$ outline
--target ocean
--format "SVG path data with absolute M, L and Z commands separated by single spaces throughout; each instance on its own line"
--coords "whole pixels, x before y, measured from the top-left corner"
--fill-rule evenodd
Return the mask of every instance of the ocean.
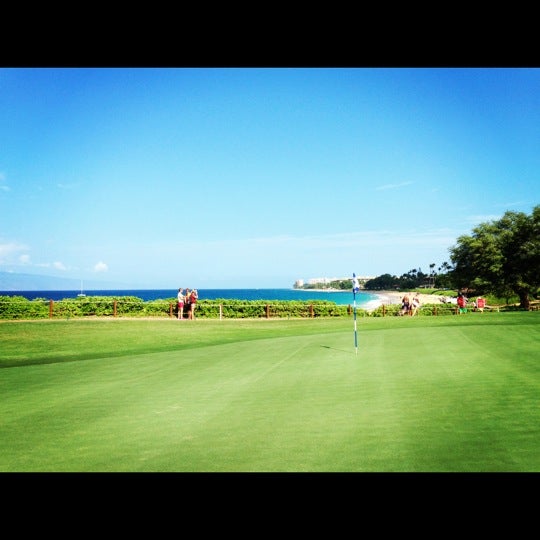
M 293 301 L 324 300 L 334 302 L 339 305 L 353 305 L 353 291 L 329 291 L 277 288 L 279 289 L 197 289 L 200 300 L 208 299 L 213 300 L 217 299 L 252 300 L 263 300 L 274 301 L 278 300 Z M 146 301 L 176 298 L 177 289 L 136 289 L 132 290 L 90 290 L 84 291 L 87 296 L 134 296 Z M 81 290 L 56 290 L 52 291 L 42 290 L 38 291 L 0 291 L 0 296 L 21 296 L 30 300 L 39 298 L 56 301 L 69 298 L 76 298 Z M 367 309 L 380 303 L 380 296 L 374 293 L 362 292 L 356 293 L 356 307 Z

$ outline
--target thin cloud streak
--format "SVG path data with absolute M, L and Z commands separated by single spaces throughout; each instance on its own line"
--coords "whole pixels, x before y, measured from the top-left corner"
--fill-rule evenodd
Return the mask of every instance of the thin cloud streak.
M 241 247 L 245 249 L 268 248 L 276 247 L 283 248 L 300 248 L 321 249 L 341 247 L 352 247 L 410 245 L 427 245 L 444 246 L 453 244 L 459 233 L 454 232 L 447 229 L 436 229 L 427 231 L 404 231 L 388 230 L 355 232 L 313 236 L 298 236 L 282 235 L 271 237 L 263 237 L 239 239 L 201 241 L 184 241 L 172 244 L 164 243 L 161 247 L 167 250 L 190 246 L 208 249 Z
M 390 184 L 386 184 L 375 188 L 376 191 L 388 190 L 401 188 L 406 186 L 414 184 L 414 182 L 410 181 L 405 181 L 405 182 Z

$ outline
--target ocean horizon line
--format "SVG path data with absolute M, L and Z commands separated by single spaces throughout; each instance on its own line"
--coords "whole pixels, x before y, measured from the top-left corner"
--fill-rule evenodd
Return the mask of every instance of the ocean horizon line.
M 219 288 L 213 289 L 197 288 L 200 300 L 207 299 L 211 300 L 220 299 L 253 301 L 254 300 L 281 301 L 293 301 L 320 300 L 323 296 L 325 300 L 332 301 L 339 305 L 352 305 L 355 301 L 358 308 L 371 309 L 380 305 L 389 298 L 383 292 L 361 291 L 353 295 L 352 291 L 321 289 L 300 289 L 291 287 L 289 288 Z M 87 296 L 134 296 L 140 298 L 144 301 L 161 300 L 176 298 L 178 288 L 164 288 L 156 289 L 134 288 L 125 288 L 87 289 L 83 290 L 70 288 L 62 290 L 18 290 L 0 291 L 0 296 L 22 296 L 28 300 L 41 299 L 41 298 L 56 301 L 78 297 L 82 293 Z

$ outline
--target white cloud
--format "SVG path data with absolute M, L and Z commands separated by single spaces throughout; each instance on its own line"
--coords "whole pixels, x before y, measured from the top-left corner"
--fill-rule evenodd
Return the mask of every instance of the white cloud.
M 27 253 L 19 253 L 29 250 L 28 246 L 14 242 L 9 242 L 5 243 L 0 243 L 0 264 L 11 265 L 30 266 L 40 268 L 52 268 L 64 271 L 69 269 L 62 262 L 56 261 L 52 263 L 48 262 L 33 262 L 30 255 Z
M 522 200 L 520 201 L 508 202 L 500 204 L 495 205 L 495 207 L 498 207 L 506 209 L 505 210 L 511 207 L 519 207 L 526 206 L 530 204 L 530 203 L 531 202 Z
M 94 267 L 94 271 L 97 272 L 104 272 L 108 271 L 108 266 L 106 263 L 99 261 Z
M 164 244 L 160 248 L 166 252 L 176 251 L 180 252 L 186 250 L 203 254 L 208 252 L 217 253 L 242 253 L 248 251 L 252 253 L 258 252 L 271 253 L 273 248 L 293 251 L 298 253 L 308 251 L 324 251 L 344 248 L 360 250 L 369 247 L 379 248 L 385 246 L 392 247 L 397 246 L 410 248 L 419 246 L 432 247 L 443 247 L 453 244 L 459 233 L 446 228 L 436 228 L 429 230 L 375 230 L 306 236 L 279 235 L 272 237 L 260 237 L 241 239 L 232 239 L 203 242 L 182 242 L 181 245 L 175 244 Z
M 10 187 L 2 183 L 6 180 L 6 177 L 4 173 L 0 172 L 0 191 L 6 191 L 4 192 L 10 191 Z
M 22 251 L 26 251 L 29 249 L 26 245 L 13 242 L 7 242 L 5 243 L 0 243 L 0 262 L 6 261 L 4 260 L 15 254 Z
M 481 223 L 487 223 L 493 221 L 498 221 L 503 216 L 499 215 L 495 215 L 491 214 L 492 215 L 472 215 L 467 217 L 466 220 L 469 224 L 477 225 Z

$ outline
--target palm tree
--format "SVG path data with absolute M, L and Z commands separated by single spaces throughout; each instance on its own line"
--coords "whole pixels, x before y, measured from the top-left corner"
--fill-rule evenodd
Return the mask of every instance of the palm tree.
M 435 263 L 431 263 L 429 266 L 431 271 L 430 272 L 430 279 L 429 284 L 431 288 L 434 288 L 435 278 L 435 273 L 434 269 L 436 265 Z

